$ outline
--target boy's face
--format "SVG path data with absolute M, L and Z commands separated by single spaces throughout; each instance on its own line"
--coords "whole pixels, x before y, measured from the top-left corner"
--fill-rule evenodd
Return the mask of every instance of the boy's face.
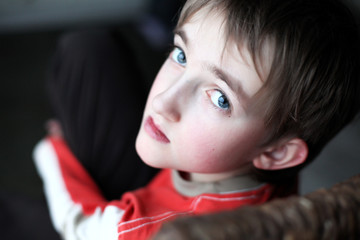
M 197 13 L 175 33 L 174 41 L 175 47 L 161 68 L 154 82 L 148 98 L 144 113 L 142 124 L 136 142 L 137 151 L 143 161 L 152 166 L 160 168 L 170 168 L 191 173 L 212 174 L 213 179 L 227 177 L 247 170 L 254 158 L 263 151 L 259 146 L 265 134 L 263 122 L 260 118 L 249 114 L 246 110 L 250 99 L 260 88 L 263 84 L 254 67 L 248 52 L 244 49 L 240 53 L 234 43 L 229 41 L 225 45 L 223 17 L 213 14 L 208 15 L 202 10 Z

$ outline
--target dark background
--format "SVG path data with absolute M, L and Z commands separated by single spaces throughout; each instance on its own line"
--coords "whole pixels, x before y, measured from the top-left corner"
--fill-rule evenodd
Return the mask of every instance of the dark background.
M 174 22 L 177 4 L 167 0 L 162 1 L 138 0 L 125 1 L 105 0 L 62 0 L 2 0 L 0 4 L 0 160 L 0 239 L 19 239 L 25 236 L 29 239 L 57 239 L 56 235 L 51 229 L 42 192 L 42 184 L 37 174 L 32 161 L 32 148 L 45 135 L 44 124 L 51 114 L 44 90 L 44 82 L 46 70 L 56 45 L 57 38 L 63 32 L 86 28 L 119 28 L 131 39 L 138 50 L 138 58 L 149 80 L 153 78 L 164 55 L 171 27 Z M 306 193 L 322 187 L 329 187 L 335 183 L 345 179 L 360 172 L 360 123 L 358 121 L 345 129 L 331 142 L 314 163 L 307 167 L 301 175 L 301 193 Z M 161 57 L 151 63 L 141 56 L 142 50 L 149 47 Z M 148 40 L 143 43 L 134 35 L 134 31 L 143 32 L 143 37 Z M 360 7 L 360 0 L 351 1 L 352 8 L 356 12 Z M 152 33 L 156 32 L 155 36 L 148 35 L 150 28 Z

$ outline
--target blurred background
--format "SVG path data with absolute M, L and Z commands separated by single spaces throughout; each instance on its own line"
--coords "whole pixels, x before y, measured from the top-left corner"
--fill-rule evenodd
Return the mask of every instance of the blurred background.
M 82 29 L 102 28 L 119 29 L 132 43 L 140 65 L 142 64 L 149 86 L 165 56 L 169 42 L 171 42 L 171 31 L 176 19 L 178 8 L 183 1 L 167 0 L 134 0 L 128 1 L 108 0 L 3 0 L 0 3 L 0 98 L 0 230 L 0 239 L 59 239 L 50 226 L 42 190 L 42 184 L 37 174 L 32 161 L 32 148 L 45 135 L 44 124 L 52 115 L 44 90 L 44 82 L 47 69 L 56 45 L 57 38 L 64 32 Z M 324 187 L 329 187 L 360 172 L 360 120 L 345 129 L 329 144 L 316 161 L 306 168 L 301 175 L 301 190 L 302 194 Z M 348 0 L 349 4 L 359 20 L 360 0 Z

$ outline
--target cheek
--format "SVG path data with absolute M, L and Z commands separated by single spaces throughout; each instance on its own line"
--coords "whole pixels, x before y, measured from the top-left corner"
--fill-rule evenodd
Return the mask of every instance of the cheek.
M 229 150 L 224 147 L 219 139 L 218 134 L 215 129 L 212 128 L 204 123 L 200 123 L 188 125 L 182 132 L 182 146 L 179 148 L 180 154 L 185 155 L 182 159 L 186 159 L 190 167 L 199 172 L 206 172 L 213 171 L 213 169 L 218 169 L 221 162 L 223 158 L 227 155 Z
M 257 144 L 259 136 L 258 136 L 257 132 L 244 130 L 240 129 L 236 130 L 231 129 L 215 128 L 207 125 L 204 121 L 203 123 L 193 124 L 189 126 L 184 130 L 182 139 L 185 140 L 182 144 L 186 145 L 181 148 L 186 155 L 185 157 L 191 166 L 195 170 L 199 172 L 216 172 L 227 171 L 241 166 L 251 161 L 255 156 L 257 152 Z

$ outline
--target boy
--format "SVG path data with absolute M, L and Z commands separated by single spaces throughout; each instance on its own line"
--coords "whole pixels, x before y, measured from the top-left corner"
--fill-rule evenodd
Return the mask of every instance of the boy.
M 67 239 L 147 239 L 157 231 L 162 223 L 180 216 L 202 214 L 231 209 L 247 204 L 259 204 L 292 192 L 284 185 L 285 176 L 297 176 L 294 172 L 314 158 L 326 143 L 344 126 L 353 119 L 358 109 L 359 60 L 357 27 L 345 7 L 336 0 L 236 0 L 223 0 L 211 1 L 188 0 L 183 9 L 175 31 L 174 48 L 160 70 L 149 93 L 136 143 L 136 149 L 142 160 L 149 165 L 158 168 L 164 168 L 147 187 L 124 194 L 120 200 L 106 201 L 93 181 L 62 138 L 56 134 L 40 143 L 35 152 L 35 161 L 44 183 L 54 226 Z M 263 170 L 260 178 L 254 169 Z M 260 181 L 269 174 L 268 182 Z M 280 175 L 275 178 L 272 173 Z

